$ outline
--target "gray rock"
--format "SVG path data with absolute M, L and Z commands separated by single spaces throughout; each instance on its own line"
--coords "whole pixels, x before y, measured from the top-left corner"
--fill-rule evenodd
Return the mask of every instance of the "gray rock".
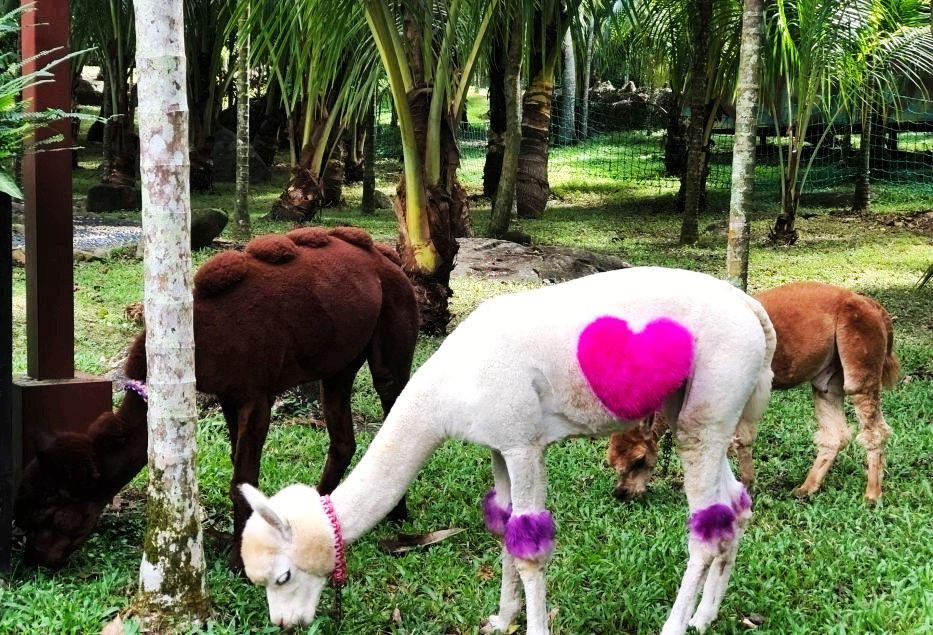
M 213 180 L 220 182 L 232 182 L 236 180 L 236 136 L 234 132 L 219 126 L 214 132 L 211 159 L 213 170 Z M 250 151 L 250 183 L 261 183 L 269 180 L 271 176 L 270 169 L 251 146 Z
M 99 183 L 88 189 L 86 208 L 88 212 L 94 213 L 124 210 L 138 210 L 142 208 L 141 197 L 141 189 L 131 186 L 107 183 Z

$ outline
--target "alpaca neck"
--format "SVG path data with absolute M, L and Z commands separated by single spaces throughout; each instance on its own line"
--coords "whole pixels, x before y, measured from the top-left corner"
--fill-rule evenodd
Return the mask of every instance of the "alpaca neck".
M 116 412 L 106 415 L 93 424 L 89 431 L 101 469 L 101 481 L 111 496 L 124 487 L 146 464 L 148 459 L 147 440 L 147 404 L 136 392 L 128 391 Z
M 335 511 L 341 525 L 345 542 L 352 542 L 372 528 L 389 513 L 403 496 L 423 465 L 444 440 L 444 436 L 433 422 L 438 419 L 427 414 L 431 412 L 425 405 L 431 403 L 427 394 L 417 390 L 404 393 L 395 404 L 358 465 L 334 491 L 331 495 Z

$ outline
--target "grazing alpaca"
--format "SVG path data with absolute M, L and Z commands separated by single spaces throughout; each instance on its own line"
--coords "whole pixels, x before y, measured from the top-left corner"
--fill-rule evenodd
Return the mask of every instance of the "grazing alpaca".
M 374 244 L 363 230 L 302 228 L 285 235 L 257 237 L 241 251 L 219 253 L 202 265 L 194 278 L 194 327 L 197 390 L 217 395 L 229 430 L 234 483 L 258 483 L 261 453 L 275 395 L 302 382 L 321 379 L 321 400 L 331 444 L 318 488 L 329 493 L 341 479 L 356 449 L 349 403 L 354 377 L 366 360 L 384 411 L 388 412 L 409 377 L 419 320 L 413 288 L 393 253 Z M 65 433 L 41 445 L 24 473 L 15 508 L 15 521 L 26 533 L 26 559 L 57 567 L 85 541 L 106 504 L 147 462 L 147 410 L 143 383 L 130 381 L 128 393 L 116 412 L 103 413 L 84 434 Z M 234 544 L 229 564 L 241 569 L 239 539 L 250 509 L 231 483 L 234 512 Z M 131 381 L 146 379 L 145 333 L 134 341 L 124 368 Z M 404 515 L 402 503 L 396 513 Z
M 740 538 L 751 515 L 749 496 L 730 471 L 726 453 L 740 417 L 755 419 L 765 407 L 770 391 L 774 333 L 767 315 L 756 301 L 724 282 L 698 272 L 646 267 L 601 273 L 532 291 L 494 298 L 475 310 L 412 377 L 359 464 L 328 497 L 302 485 L 291 485 L 269 499 L 249 485 L 241 486 L 254 511 L 244 530 L 242 546 L 246 575 L 266 588 L 271 621 L 285 626 L 312 622 L 327 575 L 339 582 L 347 576 L 343 548 L 374 526 L 399 499 L 430 455 L 448 438 L 468 440 L 491 448 L 494 486 L 482 502 L 487 528 L 503 537 L 500 610 L 488 620 L 487 628 L 506 631 L 520 609 L 519 581 L 524 585 L 528 634 L 547 634 L 544 564 L 555 543 L 555 522 L 546 507 L 545 446 L 569 436 L 598 436 L 629 426 L 660 407 L 676 422 L 678 444 L 685 466 L 685 488 L 690 513 L 687 569 L 663 635 L 683 634 L 689 623 L 701 630 L 714 620 L 726 588 Z M 693 611 L 702 586 L 702 602 Z
M 804 496 L 816 492 L 838 454 L 852 438 L 844 413 L 843 395 L 849 395 L 861 427 L 857 440 L 866 449 L 867 471 L 866 500 L 875 502 L 881 497 L 885 442 L 891 433 L 880 409 L 881 388 L 894 386 L 900 366 L 893 352 L 893 327 L 891 317 L 883 307 L 872 299 L 838 287 L 818 282 L 794 282 L 766 291 L 756 296 L 770 316 L 778 337 L 777 346 L 773 360 L 774 389 L 787 389 L 808 381 L 812 386 L 818 425 L 814 438 L 818 451 L 808 476 L 794 494 Z M 617 471 L 616 497 L 625 500 L 643 495 L 657 459 L 657 442 L 667 427 L 663 417 L 655 417 L 652 425 L 612 435 L 607 452 L 607 463 Z M 739 457 L 741 481 L 750 488 L 755 479 L 750 447 L 755 437 L 754 428 L 740 428 L 735 445 Z

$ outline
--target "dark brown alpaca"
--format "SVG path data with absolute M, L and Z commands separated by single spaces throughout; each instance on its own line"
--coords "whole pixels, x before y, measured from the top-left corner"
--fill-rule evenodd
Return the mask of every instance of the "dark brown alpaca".
M 263 236 L 250 241 L 244 252 L 224 251 L 204 263 L 195 276 L 194 303 L 195 362 L 197 389 L 217 396 L 228 426 L 233 470 L 234 545 L 230 553 L 230 566 L 241 568 L 239 539 L 250 510 L 234 484 L 258 482 L 261 452 L 268 431 L 272 401 L 278 393 L 303 382 L 321 380 L 321 399 L 331 444 L 318 488 L 323 493 L 334 490 L 356 450 L 350 407 L 351 386 L 359 369 L 367 360 L 384 412 L 388 412 L 408 379 L 420 320 L 413 290 L 394 253 L 375 244 L 364 230 L 302 228 L 281 236 Z M 129 390 L 117 411 L 102 414 L 84 434 L 65 434 L 38 444 L 37 456 L 24 471 L 15 506 L 15 521 L 26 533 L 26 559 L 57 567 L 87 539 L 105 505 L 147 462 L 146 403 L 139 393 Z M 127 378 L 146 379 L 145 333 L 133 342 L 125 367 Z M 404 515 L 404 499 L 395 511 Z
M 851 400 L 861 428 L 856 440 L 866 449 L 867 479 L 865 498 L 874 503 L 881 497 L 885 443 L 891 432 L 880 411 L 880 391 L 896 384 L 900 365 L 893 351 L 893 326 L 891 316 L 875 300 L 842 288 L 818 282 L 794 282 L 766 291 L 756 296 L 768 313 L 777 334 L 777 347 L 772 361 L 773 389 L 784 389 L 811 382 L 818 425 L 814 438 L 818 453 L 806 478 L 795 494 L 803 497 L 817 491 L 838 454 L 851 440 L 851 432 L 846 422 L 843 401 L 845 395 Z M 625 500 L 643 495 L 657 460 L 657 442 L 668 426 L 663 417 L 655 416 L 653 422 L 610 437 L 606 462 L 617 471 L 616 497 Z M 739 460 L 741 479 L 749 488 L 755 480 L 751 451 L 756 432 L 752 427 L 740 424 L 734 444 Z

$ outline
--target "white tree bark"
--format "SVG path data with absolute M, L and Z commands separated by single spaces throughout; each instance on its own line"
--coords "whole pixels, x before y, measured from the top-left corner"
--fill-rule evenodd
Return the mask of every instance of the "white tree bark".
M 727 281 L 744 291 L 747 287 L 750 232 L 747 215 L 753 204 L 757 119 L 760 89 L 760 57 L 762 45 L 763 11 L 763 0 L 745 0 L 737 88 L 735 127 L 729 221 L 727 240 Z
M 208 616 L 209 604 L 206 587 L 199 500 L 195 466 L 196 449 L 195 434 L 197 417 L 195 387 L 189 181 L 188 117 L 182 0 L 135 0 L 142 194 L 147 365 L 149 474 L 146 534 L 134 611 L 149 627 L 201 622 Z
M 249 117 L 249 91 L 248 76 L 250 41 L 247 26 L 248 12 L 244 12 L 238 21 L 236 71 L 235 82 L 237 101 L 236 171 L 236 188 L 234 222 L 234 235 L 239 240 L 249 240 L 251 233 L 251 226 L 248 208 L 250 144 L 249 133 L 250 122 Z

